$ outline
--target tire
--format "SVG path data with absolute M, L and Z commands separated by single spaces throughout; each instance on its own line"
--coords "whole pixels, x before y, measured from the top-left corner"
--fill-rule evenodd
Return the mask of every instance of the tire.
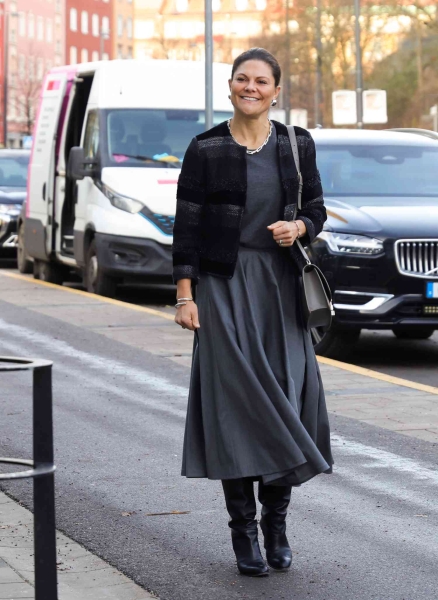
M 340 357 L 348 351 L 352 345 L 358 341 L 361 331 L 359 328 L 343 329 L 333 326 L 327 332 L 322 328 L 311 329 L 311 335 L 316 355 L 319 355 L 334 358 Z
M 47 262 L 38 260 L 34 260 L 34 278 L 43 281 L 50 283 L 61 285 L 65 279 L 66 271 L 64 267 L 53 262 Z
M 18 230 L 17 258 L 17 263 L 18 269 L 21 273 L 25 274 L 29 274 L 33 272 L 33 262 L 29 259 L 25 249 L 24 242 L 24 223 L 21 223 Z
M 424 340 L 430 338 L 434 333 L 435 329 L 430 327 L 424 326 L 420 326 L 416 327 L 402 328 L 404 327 L 395 328 L 392 330 L 395 336 L 399 339 Z
M 117 286 L 117 279 L 106 274 L 100 269 L 98 259 L 95 241 L 92 240 L 87 253 L 84 281 L 85 286 L 88 292 L 108 297 L 115 297 Z

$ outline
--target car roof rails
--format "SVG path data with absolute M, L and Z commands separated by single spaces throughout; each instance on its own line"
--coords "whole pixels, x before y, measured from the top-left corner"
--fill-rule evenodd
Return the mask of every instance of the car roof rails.
M 411 133 L 424 136 L 425 137 L 427 137 L 431 139 L 438 140 L 438 132 L 432 131 L 432 130 L 417 128 L 388 128 L 390 129 L 386 129 L 386 131 L 393 131 L 405 133 Z

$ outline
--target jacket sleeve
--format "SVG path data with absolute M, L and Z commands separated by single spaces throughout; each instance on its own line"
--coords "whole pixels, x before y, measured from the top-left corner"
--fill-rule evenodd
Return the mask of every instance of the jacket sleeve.
M 305 135 L 297 131 L 297 136 L 301 171 L 303 176 L 302 207 L 297 214 L 297 219 L 301 219 L 306 224 L 307 232 L 302 241 L 304 245 L 310 244 L 322 230 L 323 225 L 327 218 L 326 210 L 324 206 L 323 192 L 322 188 L 320 175 L 316 163 L 316 150 L 314 141 L 309 132 L 301 130 Z
M 196 283 L 199 278 L 199 260 L 200 238 L 202 211 L 205 199 L 205 191 L 203 166 L 199 151 L 197 138 L 193 138 L 185 154 L 178 182 L 176 211 L 173 234 L 172 254 L 173 260 L 173 279 L 174 283 L 183 278 L 190 278 Z

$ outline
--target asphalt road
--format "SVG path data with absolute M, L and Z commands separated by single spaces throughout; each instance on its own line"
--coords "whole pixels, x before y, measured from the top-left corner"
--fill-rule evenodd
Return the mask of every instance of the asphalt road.
M 437 446 L 345 418 L 331 416 L 336 472 L 331 476 L 322 475 L 294 491 L 288 518 L 289 537 L 294 549 L 293 571 L 254 581 L 236 574 L 220 482 L 180 478 L 181 452 L 189 369 L 162 358 L 54 319 L 0 301 L 0 354 L 33 355 L 55 360 L 54 374 L 57 510 L 58 527 L 164 600 L 230 600 L 240 598 L 284 600 L 436 600 L 438 587 L 437 502 Z M 0 455 L 29 457 L 31 453 L 30 416 L 30 374 L 18 373 L 2 377 L 0 413 Z M 14 482 L 6 488 L 29 505 L 30 484 Z

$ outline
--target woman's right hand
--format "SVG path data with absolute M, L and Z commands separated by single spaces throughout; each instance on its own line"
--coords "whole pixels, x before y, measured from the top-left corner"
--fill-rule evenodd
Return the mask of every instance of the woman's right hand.
M 200 327 L 198 315 L 198 309 L 196 303 L 193 301 L 187 301 L 186 304 L 176 309 L 175 322 L 180 325 L 184 329 L 188 329 L 194 331 Z

